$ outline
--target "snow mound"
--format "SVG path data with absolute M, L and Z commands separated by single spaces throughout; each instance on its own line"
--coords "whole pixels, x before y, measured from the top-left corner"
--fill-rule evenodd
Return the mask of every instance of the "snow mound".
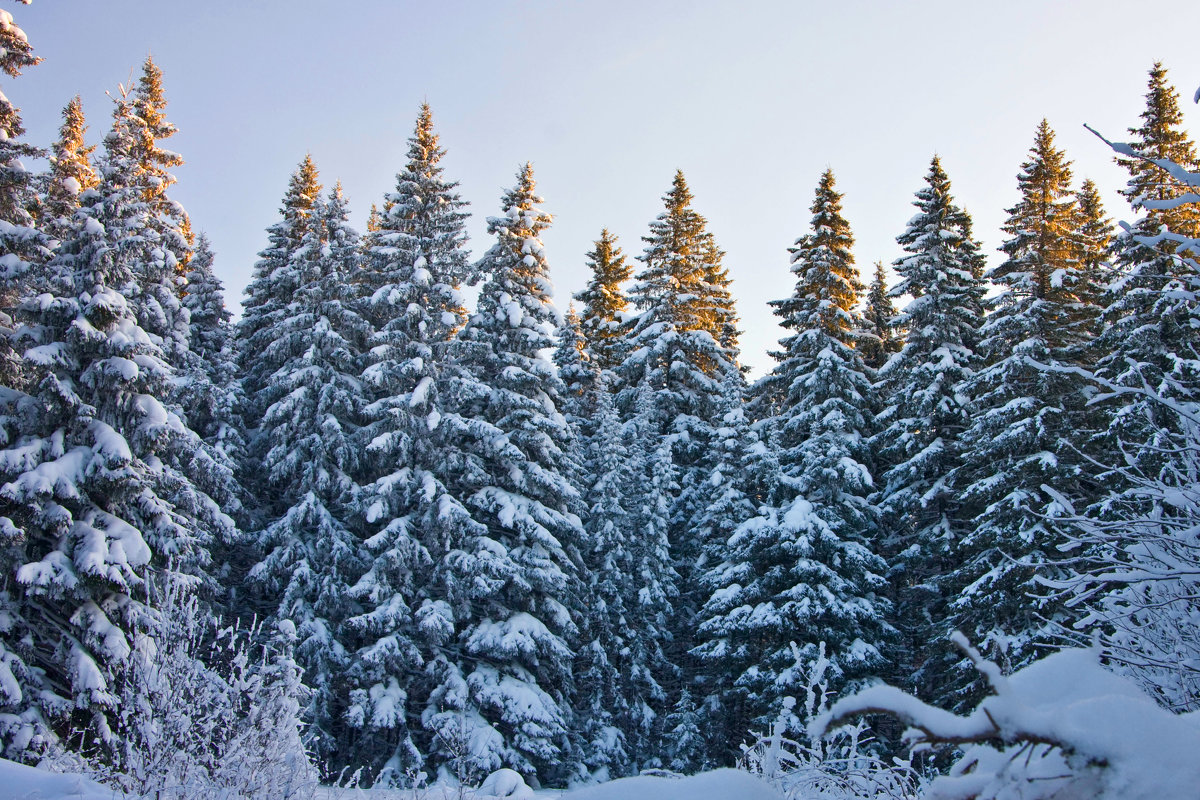
M 17 800 L 119 800 L 123 795 L 78 775 L 57 773 L 19 764 L 5 759 L 0 760 L 0 796 Z
M 476 795 L 499 798 L 507 798 L 513 800 L 533 800 L 534 792 L 525 782 L 521 775 L 512 769 L 502 768 L 490 774 L 483 782 Z
M 640 776 L 620 779 L 570 792 L 563 796 L 563 800 L 782 800 L 782 796 L 764 781 L 748 773 L 732 769 L 721 769 L 689 777 L 675 778 Z

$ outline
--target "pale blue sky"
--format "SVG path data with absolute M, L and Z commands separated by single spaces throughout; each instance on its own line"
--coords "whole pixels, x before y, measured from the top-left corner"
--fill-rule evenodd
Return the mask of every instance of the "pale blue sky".
M 429 100 L 448 155 L 444 166 L 472 207 L 472 249 L 477 256 L 491 244 L 483 228 L 522 161 L 531 160 L 555 225 L 545 236 L 560 308 L 586 281 L 583 256 L 604 225 L 618 235 L 627 254 L 635 255 L 677 167 L 682 169 L 726 257 L 743 321 L 743 360 L 761 374 L 778 334 L 765 301 L 791 293 L 787 247 L 807 229 L 812 194 L 821 170 L 834 168 L 854 233 L 860 270 L 900 254 L 894 240 L 913 213 L 911 202 L 934 151 L 940 154 L 960 200 L 972 213 L 993 265 L 1005 208 L 1016 200 L 1016 175 L 1041 117 L 1049 118 L 1077 171 L 1100 184 L 1114 218 L 1129 216 L 1114 192 L 1125 180 L 1102 144 L 1082 129 L 1084 121 L 1120 140 L 1142 109 L 1147 69 L 1158 58 L 1183 96 L 1190 129 L 1200 136 L 1200 113 L 1189 100 L 1200 81 L 1200 2 L 707 2 L 487 2 L 356 0 L 328 4 L 302 0 L 36 0 L 32 7 L 6 3 L 46 62 L 0 87 L 22 109 L 31 142 L 48 144 L 58 128 L 60 109 L 80 92 L 96 143 L 108 128 L 113 93 L 150 51 L 164 71 L 170 118 L 181 130 L 167 145 L 187 159 L 173 193 L 213 241 L 231 307 L 236 307 L 293 168 L 310 151 L 327 184 L 341 178 L 360 229 L 368 208 L 390 189 L 420 102 Z

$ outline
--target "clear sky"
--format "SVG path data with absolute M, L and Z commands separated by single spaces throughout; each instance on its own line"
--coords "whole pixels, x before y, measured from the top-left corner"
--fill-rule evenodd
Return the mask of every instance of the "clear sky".
M 36 0 L 31 7 L 4 2 L 46 62 L 0 88 L 22 110 L 31 142 L 46 145 L 55 137 L 62 107 L 78 92 L 91 122 L 90 139 L 99 143 L 110 122 L 110 99 L 150 52 L 163 70 L 169 117 L 181 131 L 165 144 L 186 158 L 172 193 L 212 241 L 234 311 L 293 169 L 311 151 L 326 184 L 341 179 L 361 230 L 369 207 L 393 185 L 419 105 L 428 99 L 447 154 L 443 164 L 472 206 L 471 245 L 476 257 L 491 245 L 484 228 L 521 162 L 531 160 L 555 225 L 544 235 L 560 308 L 587 280 L 583 257 L 604 225 L 618 235 L 627 254 L 635 255 L 677 167 L 682 169 L 727 259 L 743 323 L 743 359 L 758 375 L 772 364 L 766 352 L 780 335 L 765 301 L 791 293 L 787 248 L 807 229 L 816 179 L 827 166 L 835 170 L 863 272 L 900 254 L 894 240 L 915 211 L 910 204 L 934 153 L 940 153 L 960 202 L 970 210 L 994 265 L 1005 208 L 1016 202 L 1016 175 L 1041 117 L 1048 118 L 1077 173 L 1099 183 L 1114 218 L 1130 216 L 1115 192 L 1125 181 L 1103 144 L 1082 129 L 1085 121 L 1119 141 L 1142 111 L 1148 68 L 1162 59 L 1182 96 L 1192 136 L 1200 137 L 1200 111 L 1190 101 L 1200 81 L 1200 1 L 938 2 L 573 1 L 229 0 Z

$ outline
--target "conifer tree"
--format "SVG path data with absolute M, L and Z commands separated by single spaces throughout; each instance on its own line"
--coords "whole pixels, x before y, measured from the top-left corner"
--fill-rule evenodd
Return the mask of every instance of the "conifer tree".
M 30 377 L 30 394 L 7 393 L 4 400 L 10 437 L 4 456 L 0 496 L 5 534 L 5 591 L 15 615 L 6 622 L 4 653 L 18 683 L 8 685 L 2 743 L 9 754 L 28 757 L 50 721 L 63 737 L 83 728 L 90 731 L 80 748 L 109 747 L 121 731 L 113 729 L 116 691 L 135 631 L 153 622 L 143 601 L 148 568 L 194 570 L 204 565 L 206 539 L 221 532 L 220 519 L 201 516 L 200 505 L 213 505 L 171 466 L 169 454 L 195 448 L 194 437 L 162 401 L 172 374 L 155 339 L 139 327 L 131 304 L 119 289 L 131 285 L 144 258 L 146 204 L 125 142 L 111 141 L 101 171 L 101 184 L 83 194 L 74 229 L 48 265 L 43 294 L 24 302 L 19 336 Z M 126 111 L 118 105 L 118 122 Z
M 274 329 L 286 320 L 292 297 L 299 285 L 300 274 L 296 263 L 296 256 L 314 223 L 313 210 L 321 191 L 316 168 L 308 154 L 291 177 L 280 208 L 281 219 L 268 228 L 268 247 L 259 253 L 260 260 L 255 264 L 251 280 L 246 288 L 242 317 L 237 326 L 238 363 L 246 405 L 243 416 L 252 432 L 260 425 L 264 411 L 278 398 L 276 388 L 270 384 L 270 378 L 291 354 L 285 342 L 277 342 Z
M 947 639 L 944 577 L 954 570 L 958 543 L 966 535 L 968 523 L 955 489 L 946 479 L 963 461 L 959 437 L 971 422 L 973 406 L 961 386 L 982 363 L 976 351 L 983 322 L 985 288 L 974 267 L 980 246 L 971 237 L 970 217 L 954 202 L 948 177 L 936 156 L 913 203 L 919 209 L 897 240 L 907 253 L 893 263 L 901 280 L 892 293 L 912 297 L 896 323 L 909 332 L 904 346 L 880 373 L 880 397 L 887 398 L 877 421 L 880 430 L 872 439 L 872 449 L 887 466 L 874 499 L 885 519 L 880 551 L 890 562 L 889 578 L 894 604 L 891 620 L 899 635 L 891 682 L 907 685 L 924 697 L 944 678 Z
M 1141 115 L 1142 125 L 1128 129 L 1134 138 L 1129 144 L 1134 155 L 1116 160 L 1130 172 L 1130 180 L 1122 193 L 1136 210 L 1143 211 L 1146 216 L 1137 224 L 1138 234 L 1154 236 L 1162 227 L 1182 236 L 1192 238 L 1200 237 L 1200 212 L 1194 204 L 1165 204 L 1170 207 L 1159 207 L 1165 201 L 1169 201 L 1189 192 L 1189 188 L 1155 161 L 1167 160 L 1192 171 L 1199 166 L 1195 145 L 1182 128 L 1183 117 L 1179 107 L 1179 94 L 1167 80 L 1167 71 L 1160 62 L 1155 62 L 1150 71 L 1146 99 L 1146 108 Z
M 183 164 L 182 157 L 161 147 L 160 141 L 174 135 L 178 129 L 164 117 L 166 104 L 162 83 L 162 72 L 148 55 L 143 67 L 143 73 L 127 99 L 128 114 L 120 115 L 115 125 L 127 128 L 116 140 L 127 144 L 129 156 L 136 165 L 136 180 L 146 204 L 146 256 L 135 274 L 136 280 L 130 296 L 142 327 L 151 335 L 160 338 L 163 351 L 172 367 L 182 368 L 187 360 L 188 334 L 187 315 L 181 304 L 187 262 L 191 255 L 190 228 L 186 213 L 167 193 L 176 180 L 169 170 Z M 106 141 L 106 149 L 115 139 L 110 136 Z
M 895 327 L 896 321 L 896 312 L 886 282 L 886 276 L 882 263 L 877 260 L 872 281 L 868 287 L 863 318 L 864 329 L 857 347 L 862 351 L 864 362 L 873 369 L 880 369 L 890 356 L 901 348 L 902 342 Z
M 588 351 L 599 370 L 615 370 L 623 356 L 619 351 L 625 312 L 629 304 L 621 285 L 632 277 L 632 267 L 627 263 L 614 235 L 605 227 L 586 257 L 592 276 L 584 290 L 576 295 L 575 299 L 584 304 L 580 324 Z
M 1083 248 L 1082 267 L 1090 272 L 1099 276 L 1107 271 L 1115 230 L 1113 223 L 1104 210 L 1099 191 L 1094 182 L 1085 178 L 1076 196 L 1081 218 L 1080 230 Z
M 369 399 L 360 441 L 365 444 L 366 476 L 357 504 L 372 533 L 366 541 L 373 561 L 353 590 L 364 610 L 350 621 L 360 639 L 352 678 L 356 685 L 351 722 L 360 732 L 353 756 L 388 781 L 402 780 L 406 770 L 419 767 L 432 750 L 434 733 L 421 720 L 438 679 L 431 674 L 458 657 L 446 652 L 458 646 L 449 594 L 466 588 L 446 586 L 437 567 L 480 529 L 451 487 L 455 476 L 447 451 L 454 441 L 443 436 L 442 418 L 450 412 L 443 401 L 447 348 L 466 318 L 459 286 L 473 277 L 465 246 L 465 206 L 441 164 L 445 153 L 434 130 L 431 110 L 423 105 L 409 141 L 408 160 L 397 175 L 395 190 L 386 196 L 374 230 L 367 237 L 359 288 L 361 312 L 371 331 L 363 377 Z M 428 671 L 420 680 L 412 679 L 424 666 Z M 402 689 L 396 676 L 407 676 Z M 434 576 L 422 579 L 434 566 Z
M 1161 167 L 1137 157 L 1118 160 L 1130 170 L 1131 178 L 1124 193 L 1140 216 L 1131 229 L 1114 240 L 1114 275 L 1105 297 L 1104 330 L 1097 344 L 1097 375 L 1117 386 L 1139 391 L 1148 386 L 1160 397 L 1157 401 L 1140 395 L 1110 397 L 1105 402 L 1099 431 L 1092 448 L 1095 459 L 1117 470 L 1131 459 L 1147 477 L 1156 476 L 1166 455 L 1181 444 L 1179 419 L 1161 403 L 1161 399 L 1189 402 L 1195 399 L 1200 339 L 1195 330 L 1195 274 L 1175 237 L 1200 237 L 1200 215 L 1195 204 L 1167 202 L 1190 191 Z M 1129 130 L 1137 138 L 1128 144 L 1133 153 L 1148 159 L 1166 159 L 1192 170 L 1198 166 L 1195 146 L 1183 130 L 1177 92 L 1167 83 L 1165 70 L 1157 62 L 1151 71 L 1142 126 Z
M 15 386 L 20 382 L 21 362 L 8 340 L 13 326 L 12 314 L 21 297 L 29 292 L 33 280 L 32 267 L 48 258 L 46 237 L 36 226 L 28 208 L 34 203 L 33 178 L 20 159 L 40 156 L 43 152 L 22 140 L 24 129 L 18 109 L 0 93 L 0 224 L 0 311 L 0 386 Z M 24 69 L 42 61 L 34 56 L 25 33 L 15 23 L 10 12 L 0 10 L 0 71 L 10 77 L 18 77 Z
M 548 269 L 540 236 L 552 217 L 540 209 L 530 164 L 519 171 L 516 186 L 504 194 L 501 216 L 488 218 L 488 228 L 497 241 L 475 267 L 490 277 L 481 290 L 478 307 L 453 344 L 456 373 L 448 378 L 445 396 L 451 410 L 438 424 L 454 442 L 445 452 L 447 474 L 455 476 L 453 490 L 477 525 L 466 539 L 450 543 L 434 572 L 447 588 L 458 656 L 446 664 L 425 725 L 437 734 L 438 760 L 450 760 L 449 743 L 465 735 L 478 745 L 470 756 L 477 769 L 489 771 L 503 765 L 550 781 L 578 772 L 577 754 L 568 741 L 570 713 L 572 642 L 580 615 L 577 599 L 582 532 L 579 495 L 566 479 L 568 430 L 558 408 L 563 386 L 542 351 L 551 347 L 556 314 L 550 299 Z
M 86 145 L 84 136 L 87 129 L 80 98 L 77 94 L 63 110 L 63 121 L 57 141 L 52 145 L 50 159 L 51 170 L 47 179 L 45 195 L 41 209 L 41 226 L 51 238 L 60 239 L 70 231 L 71 219 L 79 205 L 79 197 L 82 192 L 97 185 L 98 177 L 89 160 L 96 147 Z
M 1047 486 L 1074 500 L 1084 493 L 1082 459 L 1069 442 L 1076 430 L 1086 430 L 1085 409 L 1087 394 L 1079 373 L 1058 368 L 1082 366 L 1082 346 L 1089 341 L 1096 322 L 1096 276 L 1084 268 L 1081 216 L 1070 188 L 1071 170 L 1063 152 L 1054 146 L 1054 134 L 1043 119 L 1018 179 L 1022 199 L 1010 210 L 1004 229 L 1011 237 L 1001 245 L 1008 258 L 988 275 L 1003 290 L 983 327 L 981 348 L 990 364 L 967 380 L 963 392 L 977 404 L 972 424 L 959 436 L 965 462 L 955 469 L 950 480 L 960 493 L 973 524 L 955 554 L 960 566 L 949 579 L 954 595 L 949 623 L 1014 668 L 1032 660 L 1044 619 L 1059 616 L 1062 610 L 1031 601 L 1036 574 L 1049 574 L 1057 542 L 1054 517 L 1066 511 L 1042 488 Z M 971 700 L 960 685 L 945 688 L 942 701 L 959 705 Z
M 586 482 L 583 493 L 585 508 L 583 519 L 586 537 L 583 558 L 589 601 L 582 625 L 579 653 L 575 661 L 575 685 L 583 764 L 593 776 L 613 778 L 629 774 L 630 755 L 622 723 L 630 718 L 629 698 L 623 690 L 619 669 L 628 638 L 638 633 L 630 629 L 631 620 L 625 604 L 634 600 L 630 593 L 632 573 L 631 550 L 635 533 L 633 512 L 629 505 L 638 489 L 638 471 L 628 454 L 636 451 L 636 443 L 622 426 L 611 395 L 604 391 L 597 395 L 596 431 L 589 441 L 583 475 Z
M 344 677 L 352 654 L 346 643 L 345 620 L 357 611 L 350 589 L 364 568 L 353 508 L 360 450 L 353 444 L 363 405 L 359 379 L 366 326 L 347 300 L 348 277 L 356 271 L 359 247 L 356 234 L 350 229 L 339 185 L 313 206 L 313 220 L 296 254 L 297 286 L 284 321 L 273 330 L 276 340 L 292 340 L 291 357 L 271 376 L 279 397 L 266 411 L 263 420 L 265 451 L 259 466 L 271 492 L 264 509 L 270 523 L 256 536 L 263 559 L 249 572 L 249 579 L 263 591 L 275 619 L 292 621 L 297 630 L 296 658 L 312 691 L 305 714 L 307 741 L 334 775 L 346 762 L 347 739 L 342 735 L 342 719 L 348 708 Z
M 629 418 L 636 413 L 634 406 L 643 385 L 654 395 L 645 405 L 652 417 L 642 422 L 645 436 L 664 437 L 671 454 L 677 488 L 671 499 L 668 537 L 674 569 L 680 582 L 671 595 L 686 587 L 674 601 L 667 659 L 680 668 L 694 644 L 695 614 L 704 599 L 692 575 L 703 548 L 692 532 L 711 495 L 707 483 L 715 462 L 712 444 L 720 413 L 723 380 L 731 373 L 739 373 L 736 322 L 720 251 L 707 227 L 707 220 L 692 208 L 692 196 L 682 172 L 677 172 L 664 200 L 665 210 L 651 223 L 642 260 L 645 266 L 631 294 L 641 312 L 631 325 L 621 345 L 627 356 L 617 371 L 623 385 L 618 404 Z M 675 696 L 676 687 L 666 687 Z
M 812 369 L 811 357 L 821 349 L 805 345 L 805 338 L 826 337 L 834 339 L 845 348 L 853 347 L 857 322 L 853 310 L 863 289 L 851 253 L 853 239 L 848 224 L 841 215 L 841 195 L 836 192 L 832 170 L 826 170 L 822 176 L 812 210 L 814 214 L 812 226 L 815 233 L 797 240 L 796 245 L 789 249 L 797 282 L 796 293 L 790 298 L 770 302 L 782 326 L 796 332 L 780 342 L 783 350 L 771 354 L 778 364 L 755 386 L 757 418 L 782 414 L 786 408 L 795 407 L 797 401 L 791 396 L 793 379 L 798 375 L 807 373 Z M 811 254 L 802 258 L 802 251 Z
M 815 654 L 823 640 L 832 648 L 831 683 L 843 688 L 878 672 L 886 631 L 881 559 L 868 547 L 877 533 L 876 512 L 866 498 L 873 485 L 867 461 L 868 412 L 873 402 L 867 369 L 853 345 L 857 325 L 853 311 L 862 290 L 853 265 L 851 234 L 831 170 L 822 175 L 813 206 L 812 231 L 790 248 L 796 287 L 791 298 L 772 302 L 781 323 L 793 333 L 784 339 L 772 379 L 783 399 L 780 414 L 770 422 L 778 438 L 781 477 L 780 498 L 740 525 L 730 539 L 727 554 L 708 582 L 715 588 L 704 609 L 702 655 L 728 673 L 733 685 L 721 702 L 732 712 L 762 728 L 777 715 L 779 698 L 795 690 L 799 678 L 788 669 L 795 661 L 789 642 L 796 642 L 803 654 Z

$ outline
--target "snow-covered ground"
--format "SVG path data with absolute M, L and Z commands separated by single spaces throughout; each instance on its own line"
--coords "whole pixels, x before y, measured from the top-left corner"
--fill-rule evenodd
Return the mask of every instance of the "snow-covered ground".
M 420 792 L 323 788 L 317 791 L 315 800 L 523 800 L 559 798 L 566 800 L 781 800 L 781 796 L 763 781 L 747 773 L 731 769 L 721 769 L 689 777 L 679 778 L 641 776 L 621 779 L 576 790 L 530 790 L 516 773 L 504 769 L 492 777 L 477 792 L 437 788 Z M 113 790 L 78 775 L 55 773 L 0 759 L 0 797 L 13 800 L 119 800 L 123 797 Z
M 110 789 L 78 775 L 55 773 L 23 765 L 0 758 L 0 797 L 16 800 L 112 800 L 119 795 Z

